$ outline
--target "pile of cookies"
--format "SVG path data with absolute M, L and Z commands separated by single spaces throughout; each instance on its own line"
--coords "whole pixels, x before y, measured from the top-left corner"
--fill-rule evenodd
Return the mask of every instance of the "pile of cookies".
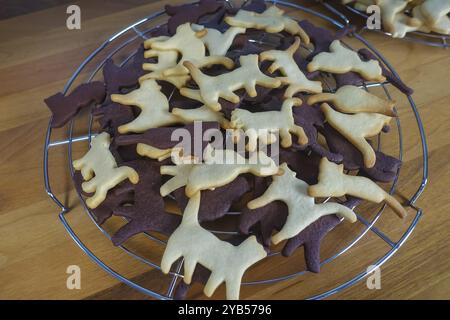
M 365 12 L 370 5 L 378 5 L 381 10 L 381 17 L 384 30 L 390 33 L 395 38 L 403 38 L 408 32 L 419 31 L 426 33 L 434 32 L 445 35 L 450 35 L 450 0 L 341 0 L 342 4 L 352 4 L 355 9 Z
M 205 283 L 204 292 L 208 297 L 225 281 L 227 299 L 238 299 L 242 276 L 249 267 L 266 257 L 273 244 L 285 243 L 282 254 L 287 257 L 303 245 L 308 271 L 320 272 L 320 243 L 323 237 L 343 220 L 356 222 L 354 208 L 364 200 L 377 203 L 386 202 L 400 218 L 407 214 L 403 206 L 376 183 L 393 181 L 401 164 L 400 160 L 373 149 L 369 139 L 389 130 L 389 124 L 396 115 L 393 102 L 376 96 L 361 88 L 362 83 L 389 81 L 405 94 L 412 91 L 393 75 L 366 49 L 351 51 L 340 39 L 352 30 L 344 29 L 334 34 L 305 20 L 297 22 L 275 6 L 266 7 L 265 1 L 253 0 L 240 9 L 230 9 L 223 1 L 203 0 L 198 3 L 165 8 L 170 17 L 167 25 L 155 29 L 129 62 L 119 67 L 111 60 L 106 61 L 103 70 L 104 82 L 93 82 L 81 85 L 66 96 L 59 93 L 45 100 L 53 114 L 51 127 L 62 127 L 81 109 L 95 103 L 93 113 L 102 128 L 92 140 L 89 151 L 81 158 L 73 162 L 75 185 L 100 225 L 112 216 L 125 217 L 127 222 L 111 237 L 115 246 L 142 232 L 156 232 L 169 237 L 161 263 L 162 272 L 168 273 L 177 260 L 184 257 L 184 277 L 175 290 L 175 298 L 183 298 L 192 282 Z M 240 235 L 222 240 L 202 226 L 204 222 L 227 218 L 229 212 L 241 212 L 236 227 Z M 224 134 L 241 130 L 252 133 L 243 140 L 233 133 L 232 142 L 246 145 L 243 154 L 211 140 L 193 141 L 200 129 L 201 138 L 210 130 Z M 173 137 L 181 127 L 189 134 L 194 150 L 178 143 Z M 337 90 L 323 92 L 322 77 L 325 72 L 334 78 Z M 174 198 L 182 214 L 167 212 L 164 204 Z M 273 145 L 281 145 L 276 155 L 267 153 Z M 270 49 L 259 39 L 272 40 Z M 224 164 L 223 159 L 235 159 Z M 322 198 L 332 198 L 323 204 Z

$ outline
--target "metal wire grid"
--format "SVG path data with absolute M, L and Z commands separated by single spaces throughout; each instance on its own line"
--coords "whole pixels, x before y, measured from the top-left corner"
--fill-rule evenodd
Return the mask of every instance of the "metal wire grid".
M 171 280 L 166 293 L 160 293 L 145 287 L 127 278 L 106 264 L 87 247 L 72 228 L 66 218 L 69 210 L 56 196 L 52 191 L 50 184 L 48 165 L 49 153 L 50 148 L 67 145 L 70 172 L 73 178 L 74 170 L 72 163 L 72 147 L 73 143 L 90 140 L 93 135 L 91 131 L 93 119 L 91 113 L 88 118 L 88 131 L 86 135 L 73 136 L 75 118 L 68 125 L 67 139 L 51 141 L 52 131 L 50 118 L 44 146 L 44 175 L 45 189 L 50 198 L 60 207 L 59 217 L 63 225 L 73 240 L 91 259 L 112 276 L 133 288 L 156 299 L 168 300 L 173 299 L 173 292 L 178 279 L 183 277 L 181 270 L 183 261 L 179 262 L 174 271 L 170 271 Z M 356 245 L 370 230 L 389 245 L 390 249 L 377 260 L 371 264 L 374 268 L 382 265 L 403 245 L 416 226 L 422 215 L 422 210 L 415 206 L 415 201 L 419 198 L 427 183 L 428 171 L 428 153 L 425 135 L 421 119 L 415 104 L 411 96 L 406 96 L 415 117 L 419 131 L 422 150 L 422 180 L 416 191 L 408 200 L 408 205 L 415 211 L 415 215 L 411 223 L 397 242 L 392 240 L 380 230 L 374 226 L 384 211 L 386 205 L 382 206 L 370 222 L 357 213 L 358 221 L 366 228 L 343 249 L 321 262 L 321 265 L 328 264 Z M 134 35 L 111 50 L 109 54 L 95 67 L 86 82 L 90 82 L 101 69 L 107 59 L 113 56 L 132 42 L 141 38 L 146 39 L 146 35 L 156 27 L 143 31 L 136 28 L 165 14 L 161 10 L 133 24 L 114 35 L 107 40 L 84 60 L 65 85 L 63 92 L 65 95 L 81 72 L 100 52 L 110 47 L 125 35 L 130 33 Z M 268 2 L 302 11 L 322 19 L 332 24 L 338 28 L 344 28 L 343 24 L 332 18 L 303 6 L 285 1 L 265 0 Z M 371 270 L 364 270 L 349 280 L 328 291 L 312 296 L 308 299 L 323 299 L 356 283 L 368 275 Z M 308 271 L 303 270 L 275 278 L 244 282 L 241 285 L 268 284 L 296 277 L 306 273 Z M 354 37 L 374 53 L 397 78 L 398 76 L 395 71 L 379 52 L 375 50 L 366 40 L 356 33 Z M 160 270 L 159 265 L 145 258 L 123 245 L 119 248 L 134 258 L 154 269 Z M 95 225 L 109 240 L 111 236 L 96 221 L 84 201 L 82 195 L 77 193 L 86 212 Z M 403 139 L 400 119 L 396 118 L 399 144 L 398 159 L 403 160 Z M 367 91 L 374 87 L 381 87 L 390 100 L 391 97 L 387 83 L 368 83 L 363 86 Z M 165 246 L 165 241 L 149 234 L 144 234 L 151 240 Z M 328 74 L 323 74 L 322 79 L 329 92 L 334 90 L 327 80 Z M 390 188 L 391 195 L 396 190 L 400 169 Z M 132 53 L 122 61 L 122 65 L 128 62 L 132 55 Z M 381 140 L 379 136 L 377 149 L 381 149 Z M 329 11 L 341 17 L 340 13 L 334 10 Z M 279 252 L 272 252 L 269 256 L 279 255 Z
M 435 33 L 427 33 L 419 31 L 408 32 L 405 37 L 401 39 L 422 44 L 425 45 L 437 47 L 441 47 L 446 49 L 450 48 L 450 35 L 446 35 Z M 345 15 L 328 3 L 324 2 L 323 4 L 330 10 L 334 12 L 339 15 L 342 20 L 348 25 L 350 24 L 350 21 Z M 369 16 L 366 13 L 356 9 L 349 4 L 343 6 L 351 12 L 367 20 Z M 392 34 L 383 30 L 372 30 L 367 28 L 369 27 L 365 26 L 360 29 L 359 33 L 361 34 L 367 31 L 372 31 L 384 34 L 388 36 L 392 36 Z

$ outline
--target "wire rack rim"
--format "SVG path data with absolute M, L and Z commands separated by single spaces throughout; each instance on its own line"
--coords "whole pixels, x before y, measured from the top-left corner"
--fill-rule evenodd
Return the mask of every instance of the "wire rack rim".
M 89 140 L 90 136 L 77 137 L 73 138 L 71 132 L 69 140 L 65 140 L 50 142 L 52 130 L 50 126 L 51 120 L 50 118 L 45 141 L 44 156 L 44 173 L 45 189 L 50 198 L 61 208 L 60 217 L 62 223 L 72 238 L 83 251 L 95 262 L 106 271 L 119 280 L 144 293 L 158 299 L 172 299 L 171 292 L 176 281 L 172 284 L 168 291 L 168 295 L 162 295 L 151 290 L 143 287 L 124 277 L 105 264 L 84 245 L 71 228 L 65 217 L 69 209 L 65 207 L 54 194 L 51 189 L 48 173 L 48 152 L 51 147 L 63 145 L 69 143 L 69 153 L 71 157 L 71 144 L 78 141 Z M 410 96 L 408 98 L 415 114 L 420 130 L 424 163 L 423 180 L 417 192 L 410 200 L 410 206 L 416 210 L 416 215 L 412 223 L 402 237 L 390 251 L 375 263 L 380 265 L 389 259 L 404 242 L 414 229 L 422 214 L 422 210 L 413 206 L 414 203 L 420 195 L 426 185 L 428 172 L 427 167 L 427 148 L 422 123 L 414 102 Z M 90 54 L 81 64 L 66 84 L 64 88 L 65 95 L 75 79 L 85 66 L 102 50 L 111 43 L 126 33 L 130 30 L 135 30 L 137 26 L 163 14 L 165 12 L 159 11 L 133 24 L 117 33 L 111 37 Z M 284 1 L 265 1 L 295 8 L 319 17 L 331 23 L 341 29 L 344 25 L 325 15 L 297 4 Z M 319 298 L 323 298 L 330 295 L 343 286 L 347 287 L 362 279 L 365 275 L 360 278 L 360 274 L 342 285 L 319 295 L 310 297 L 314 299 Z M 377 51 L 359 35 L 354 35 L 377 54 L 377 55 L 398 78 L 398 76 L 393 69 Z M 248 282 L 244 284 L 254 284 L 267 283 L 266 282 Z M 306 271 L 302 271 L 286 277 L 293 277 Z M 329 259 L 322 262 L 327 263 Z M 72 128 L 73 124 L 73 120 L 70 127 Z

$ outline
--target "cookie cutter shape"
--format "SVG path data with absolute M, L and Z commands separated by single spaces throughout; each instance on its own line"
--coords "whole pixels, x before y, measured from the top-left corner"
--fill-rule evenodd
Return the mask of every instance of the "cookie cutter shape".
M 197 66 L 190 62 L 183 63 L 189 70 L 192 77 L 199 86 L 199 90 L 183 88 L 179 91 L 182 95 L 198 101 L 202 102 L 216 112 L 222 109 L 218 98 L 222 98 L 233 103 L 237 103 L 241 100 L 233 91 L 244 88 L 251 98 L 257 96 L 256 85 L 272 88 L 276 88 L 281 85 L 281 81 L 263 74 L 259 68 L 258 61 L 258 55 L 251 55 L 241 56 L 239 60 L 241 65 L 240 67 L 230 72 L 213 77 L 207 75 L 201 72 Z
M 380 113 L 392 117 L 397 116 L 393 109 L 395 105 L 395 101 L 380 98 L 375 95 L 370 93 L 363 89 L 355 86 L 346 85 L 341 87 L 334 93 L 321 93 L 308 97 L 307 104 L 312 105 L 321 102 L 330 102 L 339 111 L 345 113 L 358 113 L 362 112 L 369 113 Z
M 80 170 L 85 181 L 82 185 L 83 191 L 88 193 L 95 192 L 95 194 L 87 199 L 86 203 L 89 208 L 94 209 L 100 205 L 105 199 L 108 191 L 115 186 L 126 179 L 129 179 L 131 183 L 135 184 L 139 182 L 139 177 L 136 171 L 130 167 L 124 166 L 118 167 L 116 162 L 113 156 L 109 150 L 110 140 L 110 134 L 103 132 L 92 139 L 91 143 L 91 147 L 87 153 L 82 158 L 73 161 L 73 165 L 76 170 Z
M 241 9 L 235 16 L 229 16 L 225 18 L 225 22 L 232 26 L 248 28 L 253 28 L 263 30 L 269 33 L 276 33 L 285 31 L 292 35 L 299 35 L 303 42 L 308 45 L 310 40 L 307 34 L 294 19 L 284 15 L 284 11 L 275 6 L 271 6 L 262 13 L 258 13 Z
M 283 173 L 282 175 L 274 176 L 271 184 L 263 195 L 250 201 L 246 206 L 250 209 L 255 209 L 266 205 L 276 200 L 280 200 L 286 203 L 288 207 L 288 216 L 286 222 L 281 230 L 272 237 L 272 243 L 277 244 L 284 240 L 295 236 L 316 220 L 323 216 L 331 214 L 335 214 L 352 222 L 356 221 L 356 215 L 348 208 L 340 204 L 330 202 L 319 204 L 315 204 L 314 198 L 308 195 L 307 191 L 309 186 L 303 181 L 295 177 L 296 173 L 289 169 L 285 162 L 280 167 Z
M 412 17 L 407 16 L 404 12 L 410 0 L 376 0 L 375 3 L 380 7 L 381 11 L 381 16 L 384 28 L 395 38 L 401 38 L 405 37 L 406 33 L 417 30 L 421 27 L 422 23 L 419 19 Z
M 298 138 L 298 143 L 304 145 L 308 143 L 308 139 L 303 128 L 295 124 L 292 110 L 293 106 L 302 106 L 302 101 L 297 98 L 289 98 L 284 101 L 280 111 L 269 111 L 253 113 L 244 109 L 233 109 L 230 124 L 235 129 L 244 129 L 249 139 L 246 147 L 250 151 L 255 151 L 259 141 L 266 145 L 274 143 L 277 139 L 274 133 L 279 132 L 282 147 L 286 148 L 292 146 L 292 140 L 291 133 L 295 134 Z
M 106 93 L 104 83 L 97 81 L 93 82 L 82 84 L 75 88 L 69 95 L 65 96 L 60 92 L 44 100 L 48 107 L 52 113 L 51 128 L 59 128 L 63 126 L 79 112 L 79 110 L 89 105 L 93 102 L 100 104 L 105 98 Z
M 319 81 L 311 81 L 302 72 L 294 59 L 294 55 L 300 46 L 300 38 L 296 37 L 294 42 L 286 51 L 276 50 L 272 50 L 266 51 L 260 54 L 261 61 L 269 60 L 274 61 L 268 70 L 271 74 L 279 69 L 285 77 L 279 77 L 283 84 L 287 84 L 288 86 L 285 93 L 285 98 L 293 97 L 297 92 L 317 93 L 322 92 L 322 83 Z
M 212 189 L 226 185 L 243 173 L 251 173 L 258 176 L 270 176 L 278 173 L 278 167 L 272 159 L 263 152 L 252 153 L 248 160 L 233 150 L 227 149 L 213 149 L 209 144 L 205 149 L 203 163 L 195 164 L 181 164 L 173 166 L 161 166 L 161 175 L 172 175 L 173 177 L 162 186 L 160 190 L 162 196 L 166 196 L 175 190 L 186 185 L 185 192 L 188 197 L 192 197 L 196 193 L 201 190 Z
M 144 81 L 140 84 L 140 88 L 133 91 L 127 94 L 115 94 L 111 95 L 111 101 L 130 106 L 136 106 L 140 108 L 141 112 L 137 118 L 126 124 L 119 126 L 118 131 L 123 134 L 124 133 L 133 132 L 140 133 L 152 128 L 181 123 L 181 119 L 169 112 L 169 103 L 167 98 L 160 90 L 161 88 L 154 79 L 149 79 Z
M 214 13 L 223 7 L 223 3 L 215 0 L 200 0 L 198 4 L 190 3 L 192 4 L 185 4 L 176 6 L 168 5 L 165 6 L 165 10 L 168 15 L 171 16 L 168 21 L 168 27 L 170 34 L 174 34 L 179 26 L 188 22 L 198 22 L 200 18 L 208 14 Z
M 330 52 L 323 52 L 316 55 L 307 67 L 308 72 L 313 72 L 318 70 L 333 73 L 338 73 L 340 74 L 352 71 L 359 73 L 364 79 L 382 82 L 386 80 L 382 74 L 382 70 L 377 60 L 363 61 L 356 52 L 343 46 L 339 40 L 334 40 L 330 46 Z
M 206 29 L 197 32 L 192 29 L 190 23 L 186 23 L 179 26 L 175 35 L 163 41 L 156 41 L 151 44 L 152 49 L 165 51 L 166 50 L 176 50 L 181 54 L 181 58 L 178 62 L 176 66 L 166 69 L 161 73 L 165 76 L 187 75 L 190 71 L 182 64 L 186 61 L 189 61 L 199 68 L 210 66 L 216 64 L 220 64 L 229 69 L 233 68 L 234 62 L 229 58 L 222 56 L 206 56 L 206 49 L 204 43 L 200 38 L 206 35 L 207 31 Z
M 218 30 L 211 28 L 206 28 L 201 25 L 192 24 L 191 26 L 194 31 L 198 31 L 207 30 L 207 32 L 201 39 L 202 41 L 208 49 L 209 55 L 214 56 L 225 56 L 233 43 L 235 37 L 239 34 L 245 33 L 246 29 L 239 27 L 229 27 L 223 34 Z
M 231 127 L 229 120 L 225 118 L 224 114 L 218 111 L 214 111 L 210 108 L 205 105 L 200 106 L 202 107 L 191 109 L 173 108 L 171 113 L 183 119 L 185 122 L 204 121 L 211 121 L 218 122 L 222 128 L 227 129 Z
M 433 31 L 443 34 L 450 35 L 450 19 L 448 15 L 450 12 L 450 0 L 425 0 L 419 7 L 420 11 L 425 18 L 427 26 Z
M 375 165 L 376 159 L 376 155 L 371 145 L 367 142 L 366 138 L 369 138 L 379 134 L 384 127 L 389 124 L 392 118 L 378 113 L 361 113 L 350 115 L 338 112 L 332 109 L 328 104 L 325 103 L 321 105 L 321 109 L 330 125 L 334 128 L 353 144 L 361 153 L 364 159 L 364 164 L 367 168 L 371 168 Z
M 177 228 L 181 221 L 181 216 L 169 213 L 164 210 L 164 203 L 163 199 L 159 193 L 160 181 L 159 164 L 152 161 L 141 159 L 127 163 L 128 166 L 134 168 L 139 175 L 139 182 L 130 188 L 134 190 L 134 205 L 117 206 L 113 211 L 114 215 L 124 217 L 129 221 L 114 233 L 111 239 L 115 245 L 120 245 L 128 239 L 137 234 L 142 232 L 153 231 L 167 235 L 169 235 Z M 126 188 L 121 192 L 128 192 Z
M 326 158 L 322 158 L 320 164 L 319 180 L 318 184 L 308 187 L 308 194 L 313 197 L 326 197 L 330 196 L 335 197 L 340 197 L 345 195 L 349 195 L 377 203 L 386 202 L 401 219 L 407 215 L 405 208 L 393 197 L 371 180 L 365 177 L 349 175 L 343 173 L 344 166 L 341 163 L 340 165 L 329 162 Z
M 241 280 L 244 273 L 249 267 L 267 256 L 267 254 L 262 245 L 258 243 L 255 236 L 250 236 L 238 246 L 234 246 L 226 241 L 219 240 L 216 236 L 200 226 L 198 219 L 198 212 L 200 205 L 201 192 L 196 192 L 189 201 L 184 212 L 181 224 L 173 233 L 169 238 L 161 263 L 161 268 L 164 273 L 168 273 L 173 263 L 181 257 L 184 257 L 184 283 L 190 284 L 195 268 L 198 263 L 210 270 L 211 274 L 204 288 L 204 292 L 206 296 L 210 297 L 221 283 L 225 281 L 226 287 L 226 299 L 238 299 L 239 297 Z

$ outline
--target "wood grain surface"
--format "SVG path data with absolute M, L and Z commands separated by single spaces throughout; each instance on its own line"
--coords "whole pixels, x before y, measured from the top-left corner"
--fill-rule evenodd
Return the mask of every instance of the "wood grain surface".
M 43 171 L 43 146 L 49 115 L 43 99 L 61 90 L 69 77 L 82 61 L 111 34 L 163 7 L 164 1 L 133 0 L 91 1 L 76 1 L 82 12 L 82 30 L 68 30 L 65 25 L 67 4 L 56 5 L 54 0 L 49 7 L 36 8 L 30 13 L 7 14 L 3 11 L 0 23 L 0 150 L 0 299 L 149 299 L 116 280 L 91 261 L 73 242 L 59 221 L 57 208 L 44 192 Z M 365 35 L 392 64 L 405 82 L 415 89 L 414 98 L 425 126 L 429 149 L 429 182 L 425 192 L 416 204 L 424 213 L 415 231 L 393 257 L 381 267 L 381 290 L 368 290 L 365 280 L 334 295 L 330 299 L 450 299 L 449 192 L 450 170 L 450 51 L 388 38 L 371 32 Z M 170 280 L 112 245 L 85 214 L 75 194 L 68 171 L 67 148 L 63 146 L 50 149 L 49 171 L 53 190 L 72 210 L 65 216 L 79 236 L 102 260 L 127 277 L 161 292 L 166 292 Z M 324 266 L 320 274 L 308 274 L 271 285 L 242 287 L 241 297 L 249 299 L 299 299 L 331 289 L 355 276 L 391 249 L 389 245 L 372 232 L 368 232 L 357 244 L 330 264 Z M 415 118 L 406 99 L 394 89 L 389 88 L 398 105 L 404 142 L 404 161 L 396 195 L 400 199 L 410 198 L 421 182 L 421 147 Z M 303 269 L 302 249 L 291 258 L 274 258 L 268 263 L 259 264 L 244 276 L 246 280 L 268 278 Z M 327 258 L 364 230 L 362 223 L 351 225 L 344 223 L 330 234 L 322 247 L 322 258 Z M 394 241 L 398 241 L 414 217 L 415 211 L 409 207 L 409 217 L 402 221 L 387 209 L 375 225 Z M 139 236 L 126 243 L 131 248 L 159 264 L 162 248 Z M 78 265 L 81 269 L 81 290 L 68 290 L 66 286 L 68 265 Z M 395 156 L 399 147 L 394 129 L 383 142 L 383 149 Z M 367 206 L 356 211 L 367 219 L 374 217 L 376 207 Z M 52 140 L 60 139 L 66 135 L 66 128 L 54 132 Z M 195 285 L 190 297 L 203 298 L 200 287 Z M 74 149 L 75 157 L 85 150 L 87 144 L 81 143 Z M 108 231 L 118 227 L 121 221 L 113 221 L 107 224 Z M 222 298 L 223 284 L 213 298 Z M 81 124 L 75 128 L 75 135 L 83 132 Z M 300 1 L 310 6 L 311 1 Z

